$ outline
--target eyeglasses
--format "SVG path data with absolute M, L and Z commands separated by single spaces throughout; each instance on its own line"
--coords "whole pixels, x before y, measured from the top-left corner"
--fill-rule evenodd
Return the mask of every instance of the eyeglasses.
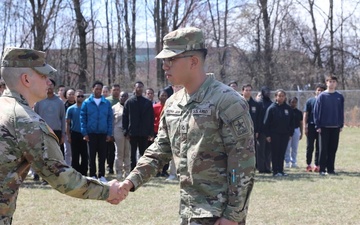
M 171 67 L 174 60 L 175 61 L 176 59 L 183 58 L 192 57 L 195 55 L 185 55 L 183 56 L 173 57 L 164 59 L 162 60 L 163 64 L 169 67 Z
M 86 96 L 82 95 L 78 95 L 77 98 L 84 98 Z

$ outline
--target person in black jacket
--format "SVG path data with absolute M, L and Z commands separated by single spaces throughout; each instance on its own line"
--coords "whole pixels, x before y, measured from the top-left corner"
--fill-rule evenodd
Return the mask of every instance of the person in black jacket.
M 123 114 L 123 118 L 122 123 L 125 137 L 130 140 L 131 150 L 131 170 L 135 168 L 137 161 L 137 147 L 139 150 L 139 155 L 142 156 L 144 152 L 147 147 L 148 140 L 152 139 L 154 135 L 154 115 L 153 106 L 151 101 L 142 96 L 143 92 L 144 85 L 141 81 L 137 81 L 134 86 L 134 95 L 125 102 Z
M 260 120 L 258 130 L 259 128 L 259 133 L 257 141 L 258 141 L 258 147 L 256 151 L 256 165 L 259 172 L 260 173 L 271 173 L 271 154 L 270 143 L 267 142 L 263 123 L 267 108 L 273 103 L 270 99 L 270 89 L 266 86 L 261 88 L 261 98 L 259 102 L 260 108 L 261 109 L 260 116 Z
M 253 122 L 254 130 L 254 136 L 255 136 L 254 140 L 257 140 L 259 133 L 260 126 L 262 122 L 261 119 L 261 105 L 257 102 L 251 97 L 252 88 L 251 84 L 244 84 L 242 87 L 242 95 L 247 101 L 249 105 L 249 111 L 251 118 Z M 258 149 L 256 148 L 255 148 L 256 150 Z M 257 146 L 256 144 L 255 147 Z
M 266 140 L 270 143 L 272 157 L 273 176 L 287 176 L 287 174 L 283 172 L 284 164 L 284 158 L 289 139 L 292 137 L 294 130 L 293 111 L 291 107 L 285 103 L 286 95 L 285 90 L 279 89 L 275 92 L 275 102 L 270 105 L 266 112 L 264 120 L 264 128 L 266 136 Z

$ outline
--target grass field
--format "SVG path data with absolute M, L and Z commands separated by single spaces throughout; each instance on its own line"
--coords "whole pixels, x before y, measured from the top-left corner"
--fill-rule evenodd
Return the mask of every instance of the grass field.
M 346 128 L 341 134 L 336 163 L 336 170 L 340 175 L 321 177 L 316 173 L 305 173 L 305 139 L 301 140 L 298 155 L 300 169 L 288 169 L 289 176 L 285 178 L 274 178 L 270 175 L 256 174 L 256 181 L 251 198 L 247 220 L 247 224 L 282 224 L 286 225 L 297 224 L 317 224 L 321 225 L 330 224 L 360 224 L 360 151 L 360 128 Z M 35 225 L 42 224 L 72 224 L 76 225 L 89 224 L 96 224 L 163 225 L 178 224 L 179 188 L 177 182 L 167 182 L 162 178 L 155 178 L 146 185 L 130 195 L 127 199 L 118 205 L 114 206 L 102 201 L 86 200 L 75 199 L 61 194 L 47 186 L 44 187 L 28 178 L 20 190 L 16 211 L 14 217 L 13 224 L 31 224 Z

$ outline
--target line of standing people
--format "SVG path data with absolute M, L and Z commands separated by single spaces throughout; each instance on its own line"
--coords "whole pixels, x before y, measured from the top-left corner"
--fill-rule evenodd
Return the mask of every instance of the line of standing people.
M 326 77 L 326 86 L 322 84 L 315 85 L 315 97 L 309 98 L 306 103 L 303 112 L 297 109 L 298 99 L 294 97 L 290 99 L 287 105 L 286 101 L 286 92 L 281 89 L 276 90 L 274 102 L 270 100 L 270 89 L 266 87 L 262 88 L 257 101 L 254 101 L 251 96 L 252 87 L 249 83 L 242 86 L 241 94 L 247 101 L 249 105 L 249 112 L 253 121 L 255 138 L 258 143 L 256 147 L 256 167 L 260 173 L 272 173 L 274 177 L 287 176 L 288 174 L 284 172 L 284 161 L 285 163 L 285 168 L 298 168 L 297 160 L 298 146 L 304 132 L 307 138 L 306 157 L 306 172 L 319 172 L 320 175 L 335 174 L 335 158 L 339 139 L 339 135 L 344 123 L 344 99 L 342 95 L 336 91 L 337 77 L 331 74 Z M 228 85 L 237 91 L 238 85 L 236 81 L 231 81 Z M 314 149 L 314 142 L 316 147 L 314 166 L 311 165 Z

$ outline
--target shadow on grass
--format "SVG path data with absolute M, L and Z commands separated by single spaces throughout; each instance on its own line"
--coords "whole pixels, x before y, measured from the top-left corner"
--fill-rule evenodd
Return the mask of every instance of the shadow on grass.
M 288 173 L 288 176 L 282 177 L 275 177 L 271 175 L 273 174 L 261 174 L 257 173 L 255 176 L 255 182 L 266 182 L 270 183 L 280 181 L 278 180 L 285 181 L 291 181 L 306 180 L 310 182 L 315 182 L 319 180 L 320 179 L 335 179 L 342 180 L 347 178 L 350 177 L 360 178 L 360 172 L 350 171 L 339 171 L 338 170 L 337 175 L 333 175 L 321 176 L 316 172 L 311 173 L 307 172 L 293 171 L 288 172 L 286 170 L 286 173 Z
M 44 189 L 44 190 L 48 189 L 52 189 L 52 188 L 49 184 L 45 185 L 42 184 L 42 181 L 35 181 L 28 179 L 27 179 L 22 183 L 21 187 L 23 188 L 36 189 Z

